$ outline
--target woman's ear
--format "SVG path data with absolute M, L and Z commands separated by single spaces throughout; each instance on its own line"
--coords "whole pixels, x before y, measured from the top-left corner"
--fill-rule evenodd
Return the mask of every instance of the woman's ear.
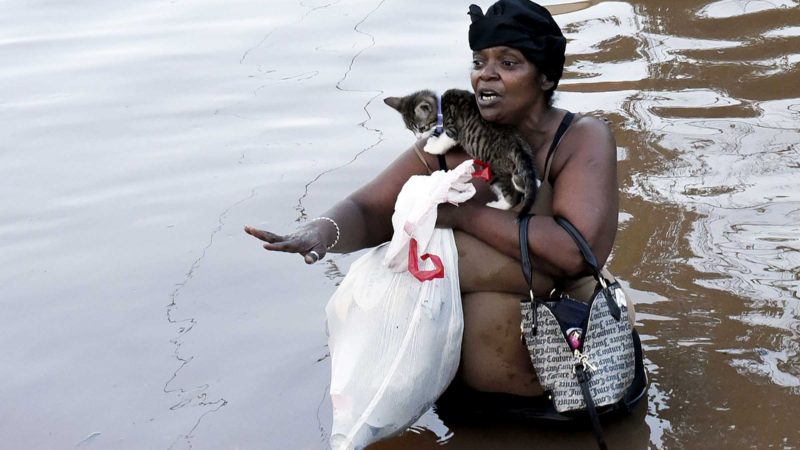
M 543 91 L 547 91 L 552 89 L 554 87 L 555 83 L 547 78 L 545 74 L 540 74 L 540 84 Z

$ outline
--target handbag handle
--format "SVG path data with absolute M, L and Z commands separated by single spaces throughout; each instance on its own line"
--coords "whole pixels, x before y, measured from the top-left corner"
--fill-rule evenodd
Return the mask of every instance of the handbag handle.
M 603 290 L 604 294 L 610 313 L 615 320 L 619 321 L 621 317 L 621 311 L 619 306 L 616 301 L 615 296 L 602 274 L 601 269 L 588 243 L 579 231 L 565 218 L 557 216 L 554 219 L 558 225 L 562 227 L 570 236 L 574 240 L 587 264 L 593 269 L 593 275 Z M 523 274 L 530 288 L 531 301 L 534 297 L 532 283 L 533 268 L 531 263 L 528 246 L 528 233 L 529 223 L 531 216 L 526 216 L 519 221 L 519 236 L 521 259 Z
M 530 298 L 527 301 L 531 303 L 532 311 L 532 320 L 531 331 L 533 335 L 536 335 L 538 328 L 536 308 L 533 304 L 535 300 L 532 283 L 533 271 L 528 248 L 528 225 L 532 215 L 526 215 L 519 219 L 519 236 L 521 260 L 523 273 L 529 287 Z
M 528 234 L 529 222 L 532 215 L 526 215 L 519 220 L 519 239 L 522 269 L 523 274 L 530 289 L 531 302 L 534 299 L 532 283 L 533 270 L 528 249 Z
M 588 243 L 579 231 L 566 219 L 560 216 L 557 216 L 553 219 L 570 235 L 577 245 L 584 259 L 594 271 L 595 278 L 598 278 L 598 282 L 602 279 L 602 275 L 598 266 L 597 260 L 592 251 Z

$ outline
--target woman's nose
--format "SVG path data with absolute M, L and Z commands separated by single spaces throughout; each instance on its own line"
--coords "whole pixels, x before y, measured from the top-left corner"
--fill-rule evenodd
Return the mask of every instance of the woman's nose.
M 496 64 L 489 62 L 487 62 L 481 69 L 479 76 L 481 80 L 490 80 L 496 78 L 498 73 L 496 69 Z

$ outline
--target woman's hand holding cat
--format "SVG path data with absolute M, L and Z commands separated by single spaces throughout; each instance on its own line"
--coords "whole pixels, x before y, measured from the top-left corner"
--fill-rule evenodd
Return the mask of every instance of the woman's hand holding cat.
M 311 222 L 293 233 L 285 235 L 280 235 L 264 230 L 257 229 L 250 226 L 245 226 L 244 231 L 249 234 L 265 242 L 262 247 L 267 250 L 293 253 L 297 253 L 304 257 L 306 264 L 312 264 L 323 258 L 327 252 L 327 247 L 325 243 L 325 235 L 322 229 L 323 224 L 318 222 Z

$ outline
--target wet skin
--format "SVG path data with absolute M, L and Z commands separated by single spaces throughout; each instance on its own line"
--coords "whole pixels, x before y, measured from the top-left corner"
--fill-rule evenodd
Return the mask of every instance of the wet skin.
M 520 337 L 519 299 L 528 292 L 519 266 L 518 227 L 515 213 L 486 207 L 484 203 L 494 199 L 485 184 L 475 184 L 479 191 L 475 198 L 457 207 L 440 205 L 437 226 L 456 229 L 465 324 L 459 375 L 467 385 L 482 391 L 534 395 L 543 393 Z M 605 123 L 585 116 L 576 121 L 564 137 L 553 161 L 550 177 L 553 189 L 552 212 L 570 220 L 586 237 L 600 262 L 604 263 L 612 248 L 617 226 L 616 144 Z M 538 173 L 543 173 L 547 149 L 565 112 L 548 106 L 545 91 L 553 85 L 516 50 L 506 47 L 495 47 L 475 52 L 471 80 L 482 114 L 486 119 L 516 126 L 533 148 Z M 398 193 L 409 176 L 428 173 L 411 147 L 374 179 L 323 214 L 336 220 L 341 232 L 340 239 L 330 251 L 347 252 L 377 245 L 392 238 L 391 216 Z M 574 278 L 586 273 L 587 269 L 574 243 L 549 215 L 536 215 L 531 219 L 529 231 L 529 250 L 535 265 L 534 287 L 537 294 L 544 295 L 552 288 L 554 279 Z M 246 226 L 245 231 L 263 241 L 266 250 L 299 253 L 308 264 L 315 262 L 312 250 L 324 258 L 327 248 L 336 238 L 335 226 L 325 220 L 308 223 L 293 233 L 284 236 Z M 448 167 L 454 167 L 469 157 L 457 148 L 447 153 Z M 425 153 L 429 167 L 438 167 L 437 159 Z

